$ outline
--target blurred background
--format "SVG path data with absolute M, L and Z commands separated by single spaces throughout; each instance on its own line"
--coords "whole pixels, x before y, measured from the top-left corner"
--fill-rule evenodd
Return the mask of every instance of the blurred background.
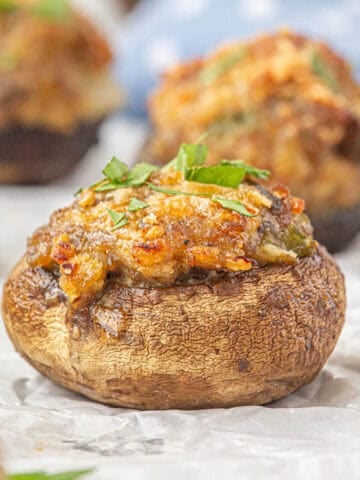
M 178 61 L 202 55 L 224 42 L 247 38 L 266 32 L 270 32 L 282 27 L 288 27 L 300 33 L 307 34 L 327 41 L 350 60 L 357 70 L 360 66 L 360 50 L 355 41 L 360 19 L 360 3 L 356 0 L 329 0 L 325 2 L 320 0 L 289 0 L 285 2 L 281 0 L 224 0 L 220 2 L 215 0 L 143 0 L 128 19 L 125 31 L 116 38 L 116 46 L 122 53 L 122 62 L 116 67 L 122 83 L 129 93 L 129 111 L 141 115 L 146 115 L 146 95 L 156 84 L 161 73 Z

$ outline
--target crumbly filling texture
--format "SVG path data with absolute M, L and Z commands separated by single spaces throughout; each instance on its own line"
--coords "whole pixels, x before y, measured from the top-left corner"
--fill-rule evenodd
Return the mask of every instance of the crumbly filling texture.
M 0 128 L 4 129 L 19 125 L 30 128 L 45 128 L 56 131 L 71 132 L 79 123 L 97 121 L 118 107 L 121 101 L 119 89 L 112 79 L 109 70 L 113 55 L 106 40 L 89 21 L 71 7 L 66 0 L 10 0 L 0 4 Z
M 181 65 L 168 73 L 163 82 L 151 98 L 150 110 L 154 131 L 148 154 L 160 161 L 166 161 L 173 156 L 180 141 L 192 142 L 205 131 L 209 132 L 208 144 L 210 148 L 208 163 L 216 163 L 222 158 L 239 158 L 258 167 L 271 169 L 273 184 L 286 183 L 294 194 L 299 194 L 305 199 L 310 212 L 315 214 L 327 210 L 350 207 L 360 202 L 360 165 L 358 161 L 360 153 L 360 90 L 349 65 L 325 44 L 285 31 L 271 35 L 266 35 L 247 42 L 228 45 L 205 58 Z
M 48 225 L 37 230 L 29 240 L 26 259 L 30 265 L 46 269 L 58 276 L 60 286 L 71 302 L 85 301 L 101 290 L 108 276 L 117 275 L 121 280 L 122 284 L 135 287 L 162 287 L 171 285 L 198 270 L 209 272 L 240 272 L 274 263 L 295 264 L 301 257 L 311 255 L 316 247 L 312 234 L 312 228 L 307 217 L 303 212 L 304 204 L 302 200 L 291 196 L 287 188 L 280 186 L 267 190 L 257 184 L 245 181 L 236 188 L 186 181 L 180 171 L 170 170 L 152 172 L 144 185 L 97 192 L 97 187 L 83 190 L 71 206 L 57 211 L 51 217 Z

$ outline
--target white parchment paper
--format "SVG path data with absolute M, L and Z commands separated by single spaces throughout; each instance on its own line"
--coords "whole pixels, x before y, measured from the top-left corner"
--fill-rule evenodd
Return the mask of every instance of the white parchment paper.
M 48 469 L 52 471 L 95 466 L 97 471 L 88 479 L 106 480 L 219 479 L 327 479 L 360 480 L 360 239 L 337 258 L 346 276 L 348 305 L 346 325 L 335 352 L 317 379 L 294 394 L 267 407 L 245 407 L 223 410 L 184 412 L 179 411 L 145 412 L 111 408 L 94 403 L 54 385 L 26 364 L 13 350 L 1 323 L 0 330 L 0 460 L 9 471 Z M 38 188 L 2 187 L 0 191 L 0 277 L 3 282 L 7 272 L 24 251 L 26 237 L 38 226 L 46 222 L 51 211 L 70 202 L 75 189 L 96 180 L 103 164 L 114 153 L 131 162 L 137 147 L 142 140 L 144 131 L 141 125 L 131 125 L 119 119 L 108 123 L 103 130 L 101 146 L 92 151 L 70 179 L 57 186 Z

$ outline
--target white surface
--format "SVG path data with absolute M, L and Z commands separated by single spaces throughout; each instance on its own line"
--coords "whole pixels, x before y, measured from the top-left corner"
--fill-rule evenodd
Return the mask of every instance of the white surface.
M 90 478 L 100 480 L 239 479 L 300 479 L 353 480 L 360 478 L 360 294 L 360 240 L 338 259 L 346 275 L 349 302 L 346 325 L 334 355 L 315 381 L 289 397 L 267 407 L 243 407 L 234 409 L 192 412 L 139 412 L 105 407 L 68 392 L 39 375 L 14 352 L 1 325 L 0 333 L 0 459 L 10 471 L 48 468 L 52 470 L 96 466 L 98 471 Z M 114 120 L 103 127 L 102 144 L 90 153 L 85 163 L 61 186 L 38 188 L 0 188 L 0 276 L 3 280 L 8 270 L 24 251 L 26 237 L 36 227 L 46 222 L 52 210 L 71 201 L 73 192 L 79 184 L 85 185 L 98 178 L 101 167 L 114 152 L 130 163 L 143 135 L 142 126 L 130 126 L 121 120 Z

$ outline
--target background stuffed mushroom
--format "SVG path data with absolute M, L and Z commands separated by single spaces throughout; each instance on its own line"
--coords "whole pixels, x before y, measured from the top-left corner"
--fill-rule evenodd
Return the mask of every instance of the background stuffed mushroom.
M 112 55 L 107 41 L 85 17 L 73 9 L 67 0 L 13 0 L 0 2 L 0 183 L 44 183 L 65 175 L 80 161 L 91 145 L 96 143 L 99 124 L 120 105 L 120 93 L 110 74 Z
M 288 184 L 292 191 L 304 198 L 315 228 L 315 237 L 332 251 L 343 249 L 360 229 L 360 195 L 358 187 L 360 179 L 360 122 L 360 90 L 348 64 L 325 44 L 285 31 L 276 34 L 263 36 L 247 42 L 229 45 L 205 58 L 178 66 L 166 75 L 163 82 L 150 99 L 150 112 L 153 128 L 153 135 L 144 153 L 160 163 L 173 155 L 181 141 L 193 141 L 205 131 L 209 132 L 208 143 L 210 149 L 209 164 L 234 156 L 261 168 L 269 168 L 272 172 L 272 182 Z

